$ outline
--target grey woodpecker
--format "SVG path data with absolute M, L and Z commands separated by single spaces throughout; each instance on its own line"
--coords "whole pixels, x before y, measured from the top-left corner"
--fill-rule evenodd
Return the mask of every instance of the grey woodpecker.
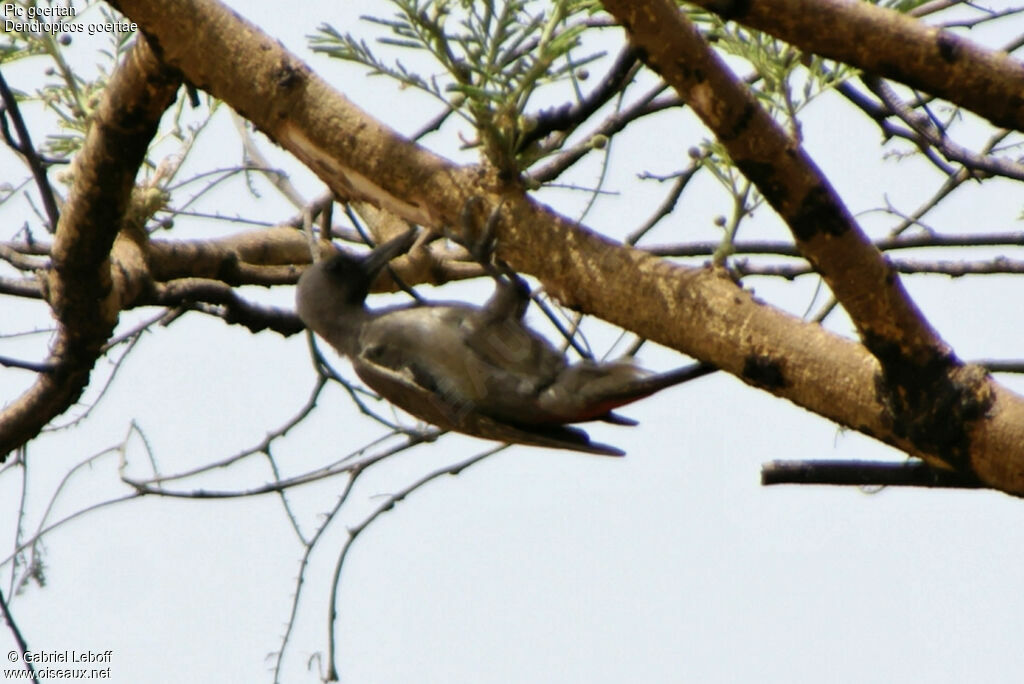
M 570 364 L 562 353 L 523 321 L 529 298 L 527 286 L 518 276 L 494 277 L 499 286 L 484 307 L 450 302 L 404 304 L 373 310 L 364 303 L 373 282 L 389 261 L 409 250 L 417 237 L 414 229 L 359 257 L 342 251 L 307 268 L 297 283 L 297 313 L 306 325 L 351 361 L 358 377 L 376 392 L 410 414 L 439 427 L 487 439 L 607 455 L 625 455 L 619 448 L 591 441 L 586 432 L 566 424 L 597 420 L 634 426 L 636 422 L 611 412 L 615 408 L 714 370 L 703 363 L 658 375 L 624 361 L 601 363 L 585 360 Z

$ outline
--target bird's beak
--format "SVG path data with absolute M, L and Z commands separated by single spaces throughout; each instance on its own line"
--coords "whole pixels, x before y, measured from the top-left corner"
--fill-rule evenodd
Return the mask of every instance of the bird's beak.
M 414 227 L 410 230 L 374 248 L 364 259 L 363 264 L 365 271 L 371 280 L 393 259 L 408 251 L 416 241 L 417 231 Z

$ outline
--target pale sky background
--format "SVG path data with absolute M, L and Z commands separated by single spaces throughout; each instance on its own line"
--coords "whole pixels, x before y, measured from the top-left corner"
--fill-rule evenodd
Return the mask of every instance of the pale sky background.
M 672 389 L 628 409 L 640 427 L 588 427 L 594 439 L 627 448 L 627 458 L 614 459 L 532 448 L 512 448 L 454 477 L 444 477 L 410 496 L 360 537 L 349 555 L 339 594 L 339 667 L 347 684 L 435 683 L 804 682 L 1017 682 L 1024 667 L 1021 501 L 998 493 L 759 486 L 760 465 L 774 459 L 825 458 L 901 459 L 903 455 L 721 374 Z M 149 498 L 93 512 L 44 538 L 47 583 L 13 598 L 12 608 L 32 650 L 113 650 L 112 682 L 267 682 L 287 622 L 302 552 L 276 495 L 220 501 Z M 214 319 L 192 314 L 143 338 L 90 418 L 81 427 L 48 435 L 31 445 L 27 526 L 36 527 L 60 480 L 74 463 L 120 441 L 132 418 L 142 427 L 164 471 L 179 472 L 252 446 L 298 411 L 315 381 L 303 336 L 254 335 Z M 826 96 L 804 116 L 806 146 L 855 213 L 892 203 L 908 214 L 937 188 L 938 176 L 915 160 L 881 162 L 877 126 Z M 334 523 L 314 553 L 284 667 L 283 682 L 316 682 L 306 661 L 325 651 L 331 574 L 348 526 L 421 475 L 486 449 L 486 442 L 456 435 L 409 451 L 360 480 L 344 519 Z M 413 132 L 438 109 L 427 99 L 307 50 L 305 38 L 322 20 L 370 38 L 376 33 L 358 15 L 390 12 L 385 2 L 278 3 L 234 0 L 235 9 L 281 41 L 354 102 L 401 132 Z M 1019 279 L 987 276 L 954 280 L 936 276 L 904 280 L 927 317 L 964 358 L 1020 358 Z M 645 126 L 615 142 L 606 196 L 583 221 L 618 238 L 648 218 L 667 188 L 634 180 L 640 170 L 666 174 L 684 165 L 686 150 L 707 135 L 688 112 L 671 111 Z M 278 461 L 293 472 L 343 455 L 381 433 L 353 411 L 345 393 L 334 388 L 321 397 L 317 413 L 274 449 Z M 928 223 L 942 232 L 1019 230 L 1020 185 L 987 183 L 962 189 Z M 714 236 L 711 219 L 730 207 L 707 181 L 683 195 L 683 209 L 661 224 L 648 245 Z M 50 516 L 53 520 L 121 493 L 115 456 L 106 456 L 68 481 Z M 263 204 L 236 191 L 213 194 L 203 208 L 283 221 L 295 212 L 263 183 Z M 240 144 L 225 110 L 203 137 L 193 168 L 230 166 L 240 161 Z M 307 535 L 337 499 L 342 479 L 292 489 L 288 496 Z M 795 284 L 752 279 L 758 295 L 801 314 L 815 285 L 810 279 Z M 180 487 L 245 488 L 271 480 L 266 464 L 253 462 Z M 11 550 L 21 488 L 20 471 L 0 474 L 4 547 Z M 0 321 L 0 334 L 46 324 L 37 306 L 11 306 Z M 307 198 L 318 196 L 323 185 L 260 137 L 266 154 L 290 170 Z M 566 216 L 576 216 L 588 197 L 563 190 L 541 196 Z M 785 233 L 766 208 L 741 237 L 782 237 Z M 39 359 L 42 342 L 0 339 L 0 354 Z M 687 360 L 653 345 L 639 357 L 651 368 L 668 369 Z M 31 378 L 23 371 L 0 369 L 3 402 L 12 399 Z M 189 237 L 232 232 L 246 227 L 179 219 Z M 449 131 L 424 142 L 445 156 L 471 162 Z M 445 287 L 436 297 L 483 299 L 491 286 L 476 283 Z M 147 473 L 147 455 L 136 439 L 128 451 L 129 474 Z M 0 206 L 4 240 L 27 218 L 23 211 Z M 248 295 L 290 307 L 292 288 Z M 881 235 L 893 221 L 876 213 L 863 215 L 864 226 Z M 35 88 L 19 66 L 3 72 L 15 88 Z M 5 149 L 0 157 L 6 183 L 23 176 Z M 582 186 L 595 183 L 599 166 L 594 162 L 572 175 Z M 595 325 L 594 340 L 610 343 L 615 335 Z M 15 647 L 10 632 L 0 629 L 4 654 Z M 125 314 L 125 327 L 153 312 Z M 1020 378 L 999 377 L 1007 386 L 1024 389 Z M 10 564 L 0 576 L 8 594 Z M 831 326 L 849 335 L 845 318 Z

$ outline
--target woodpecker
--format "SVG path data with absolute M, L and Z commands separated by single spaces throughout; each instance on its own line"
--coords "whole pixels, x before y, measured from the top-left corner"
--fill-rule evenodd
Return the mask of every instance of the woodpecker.
M 527 284 L 515 273 L 493 274 L 498 287 L 483 307 L 457 302 L 411 303 L 371 310 L 364 302 L 375 279 L 391 260 L 409 250 L 417 238 L 413 229 L 360 256 L 342 251 L 307 268 L 299 279 L 296 297 L 298 315 L 307 326 L 349 359 L 361 381 L 392 403 L 416 417 L 441 428 L 491 440 L 617 456 L 626 453 L 616 447 L 591 441 L 586 432 L 569 424 L 597 420 L 633 426 L 636 422 L 612 412 L 616 408 L 714 370 L 704 363 L 656 375 L 627 361 L 599 362 L 584 360 L 572 363 L 545 338 L 527 326 L 523 319 L 530 299 Z

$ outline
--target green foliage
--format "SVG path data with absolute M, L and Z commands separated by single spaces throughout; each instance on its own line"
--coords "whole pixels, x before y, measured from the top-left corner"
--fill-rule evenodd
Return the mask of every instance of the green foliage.
M 104 32 L 98 35 L 109 44 L 100 53 L 109 57 L 109 67 L 98 63 L 96 73 L 87 75 L 72 67 L 68 54 L 76 48 L 75 42 L 87 40 L 83 34 L 20 32 L 4 32 L 3 37 L 6 42 L 0 43 L 0 64 L 31 58 L 45 58 L 50 64 L 42 69 L 46 79 L 34 93 L 18 93 L 19 102 L 38 102 L 56 116 L 61 132 L 49 134 L 40 146 L 40 152 L 57 159 L 67 159 L 80 149 L 100 96 L 108 81 L 111 69 L 119 62 L 133 37 L 131 32 Z M 80 21 L 88 12 L 98 11 L 104 23 L 117 23 L 121 17 L 101 2 L 76 3 L 77 16 L 71 19 L 60 18 L 70 22 Z M 37 5 L 35 0 L 22 0 L 10 3 L 26 10 Z
M 74 182 L 69 161 L 81 148 L 111 76 L 134 42 L 135 33 L 101 31 L 91 35 L 87 32 L 63 33 L 5 32 L 0 39 L 0 64 L 5 65 L 18 61 L 26 62 L 17 74 L 17 83 L 33 83 L 34 88 L 15 90 L 17 106 L 29 126 L 33 145 L 40 155 L 52 181 L 68 185 Z M 209 188 L 216 187 L 222 179 L 210 181 L 204 172 L 192 179 L 178 180 L 180 170 L 196 146 L 197 139 L 219 107 L 213 98 L 206 98 L 206 106 L 194 109 L 188 105 L 187 98 L 181 97 L 167 117 L 161 133 L 154 142 L 144 166 L 147 175 L 137 189 L 129 222 L 141 228 L 159 212 L 174 214 L 183 208 L 171 209 L 170 190 L 199 179 L 206 179 Z M 76 16 L 60 19 L 66 22 L 116 24 L 124 19 L 102 2 L 75 2 Z M 31 186 L 31 175 L 26 165 L 23 178 L 10 182 L 12 168 L 0 189 L 0 206 L 20 195 L 22 189 Z M 36 5 L 35 0 L 18 0 L 15 4 L 26 10 Z M 171 219 L 163 218 L 150 226 L 165 227 L 171 225 Z M 243 168 L 222 171 L 224 178 L 242 172 Z M 12 76 L 5 70 L 4 75 L 14 90 Z M 202 191 L 183 203 L 186 208 Z
M 532 128 L 531 101 L 542 86 L 571 80 L 575 71 L 603 55 L 599 53 L 576 56 L 572 53 L 581 46 L 581 37 L 588 27 L 586 20 L 598 6 L 592 1 L 537 2 L 517 0 L 479 2 L 443 0 L 391 0 L 397 11 L 392 18 L 363 17 L 368 21 L 390 30 L 390 35 L 377 38 L 379 45 L 428 53 L 443 71 L 427 77 L 406 68 L 399 58 L 387 63 L 363 40 L 323 24 L 311 39 L 313 50 L 365 66 L 373 74 L 385 75 L 430 94 L 473 124 L 486 157 L 499 168 L 521 170 L 532 160 L 521 148 L 522 141 Z
M 585 52 L 587 33 L 609 27 L 598 3 L 589 1 L 533 2 L 525 0 L 489 0 L 482 2 L 447 0 L 390 0 L 394 15 L 362 18 L 384 31 L 373 41 L 324 25 L 311 38 L 312 50 L 365 67 L 371 75 L 382 75 L 429 94 L 472 125 L 476 137 L 467 144 L 481 146 L 484 156 L 499 169 L 520 173 L 544 156 L 561 152 L 560 143 L 524 145 L 540 116 L 534 95 L 543 87 L 556 84 L 572 88 L 578 102 L 584 98 L 575 79 L 602 54 Z M 747 82 L 764 108 L 800 140 L 799 112 L 819 95 L 856 73 L 850 68 L 809 55 L 764 34 L 722 21 L 715 15 L 699 10 L 686 10 L 704 34 L 740 73 L 748 71 Z M 764 201 L 739 171 L 721 145 L 709 139 L 701 144 L 700 166 L 717 180 L 735 200 L 734 217 L 722 223 L 729 242 L 741 221 Z M 401 59 L 402 50 L 428 55 L 440 68 L 435 74 L 409 68 Z M 600 136 L 601 144 L 592 147 L 607 152 L 613 134 Z
M 806 55 L 797 49 L 769 35 L 723 20 L 716 15 L 702 11 L 693 11 L 689 15 L 701 28 L 706 38 L 726 55 L 743 59 L 754 71 L 747 79 L 753 93 L 763 107 L 792 131 L 799 140 L 799 124 L 797 116 L 815 97 L 854 75 L 858 72 L 845 65 L 813 55 Z
M 725 21 L 716 15 L 702 10 L 692 10 L 687 13 L 711 44 L 725 56 L 733 69 L 742 74 L 747 69 L 745 79 L 758 102 L 773 118 L 785 127 L 797 143 L 802 140 L 800 112 L 819 96 L 857 74 L 857 70 L 840 63 L 805 54 L 796 48 L 767 34 Z M 740 223 L 764 203 L 763 197 L 735 166 L 724 146 L 715 139 L 707 138 L 701 144 L 700 164 L 733 198 L 734 205 L 731 217 L 721 217 L 715 224 L 723 229 L 723 242 L 714 257 L 717 263 L 729 256 Z

